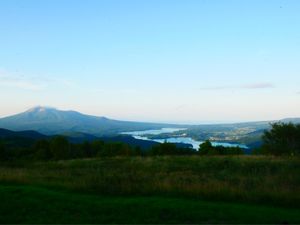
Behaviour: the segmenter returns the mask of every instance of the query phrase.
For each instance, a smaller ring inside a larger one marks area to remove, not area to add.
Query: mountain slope
[[[299,124],[300,122],[300,118],[287,118],[279,121],[286,123],[292,122],[291,123]]]
[[[144,123],[113,120],[107,118],[87,115],[74,111],[63,111],[48,107],[42,107],[38,106],[19,114],[0,119],[0,127],[16,131],[27,130],[33,130],[47,135],[60,134],[66,132],[79,132],[91,134],[98,136],[104,135],[114,135],[121,132],[126,131],[153,129],[157,129],[167,126],[164,124]],[[175,125],[167,125],[168,126],[175,127]]]
[[[152,141],[135,139],[134,137],[126,135],[122,135],[98,137],[88,134],[76,132],[67,132],[62,134],[64,136],[72,143],[82,143],[86,141],[90,141],[101,140],[104,142],[118,142],[125,143],[133,147],[139,147],[144,151],[149,149],[159,143]],[[43,135],[35,131],[13,131],[5,129],[0,128],[0,143],[3,143],[9,148],[30,147],[38,140],[46,139],[50,140],[55,136],[49,136]],[[191,147],[191,145],[187,144],[177,143],[175,146],[185,148]]]
[[[18,132],[5,129],[0,128],[0,138],[12,138],[16,137],[29,138],[35,140],[44,139],[49,137],[45,135],[43,135],[35,131],[28,130],[26,131],[18,131]]]
[[[50,137],[41,134],[35,131],[18,131],[18,132],[0,128],[0,142],[4,143],[8,148],[12,148],[29,147],[33,145],[35,141],[42,139],[46,139]]]

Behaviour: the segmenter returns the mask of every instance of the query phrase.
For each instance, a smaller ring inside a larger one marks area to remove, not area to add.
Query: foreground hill
[[[48,135],[61,134],[67,132],[78,132],[92,134],[97,136],[115,134],[126,131],[144,130],[151,129],[159,129],[166,126],[165,124],[146,123],[136,122],[131,122],[108,119],[109,118],[82,114],[75,111],[64,111],[48,107],[42,107],[38,106],[19,114],[0,119],[0,127],[3,128],[16,131],[29,130],[33,130]],[[167,125],[173,127],[177,125]]]
[[[275,207],[235,203],[230,203],[196,200],[185,198],[163,197],[156,196],[154,197],[144,196],[146,197],[128,196],[124,197],[116,196],[108,196],[90,195],[79,193],[69,192],[31,186],[8,185],[4,186],[0,186],[0,193],[1,199],[0,208],[1,212],[0,219],[0,224],[105,224],[259,224],[287,224],[289,223],[298,224],[300,220],[299,210]]]
[[[184,157],[125,157],[73,160],[53,162],[32,162],[10,165],[6,163],[0,165],[0,224],[30,224],[35,223],[46,224],[71,224],[75,223],[86,224],[132,224],[233,224],[300,224],[300,210],[299,175],[300,169],[299,158],[259,157],[242,156],[234,157],[215,157],[186,156]]]

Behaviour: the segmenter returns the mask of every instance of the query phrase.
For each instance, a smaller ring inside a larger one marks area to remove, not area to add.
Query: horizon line
[[[133,120],[129,119],[117,118],[96,115],[84,113],[81,112],[73,109],[59,109],[59,108],[47,105],[42,105],[38,104],[25,110],[24,111],[0,117],[0,119],[4,119],[4,118],[16,115],[27,112],[34,109],[39,108],[51,109],[66,112],[70,111],[77,112],[84,115],[89,116],[94,116],[107,118],[113,120],[125,121],[130,122],[151,123],[156,123],[170,125],[186,125],[190,126],[205,125],[213,125],[232,124],[248,123],[257,122],[274,122],[282,120],[289,119],[299,118],[300,116],[298,117],[286,117],[279,119],[263,120],[265,119],[259,120],[212,120],[190,121],[181,121],[153,120]]]

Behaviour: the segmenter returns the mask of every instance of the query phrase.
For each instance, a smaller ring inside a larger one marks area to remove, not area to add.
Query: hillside
[[[143,150],[149,149],[159,143],[152,141],[135,139],[135,138],[128,135],[121,135],[109,136],[97,137],[89,134],[76,132],[66,132],[61,134],[66,137],[71,143],[82,143],[85,141],[89,141],[101,140],[105,142],[115,142],[113,143],[119,142],[127,144],[132,147],[139,147]],[[29,147],[33,145],[37,140],[45,139],[49,139],[49,140],[55,136],[49,135],[49,136],[41,134],[35,131],[13,131],[5,129],[0,128],[0,141],[6,144],[9,148],[24,147]],[[190,145],[186,144],[177,143],[176,146],[179,147],[191,147]]]
[[[47,136],[39,133],[35,131],[30,130],[24,131],[13,131],[5,129],[0,128],[0,138],[12,138],[16,137],[29,138],[35,140],[46,138],[47,138]]]
[[[43,187],[12,185],[0,186],[0,196],[2,197],[0,205],[1,214],[0,219],[0,224],[109,224],[215,224],[219,224],[220,222],[228,224],[281,224],[286,221],[290,223],[296,224],[300,222],[299,210],[279,207],[274,207],[258,205],[244,204],[232,202],[196,201],[192,199],[184,198],[165,197],[157,196],[153,197],[145,196],[125,196],[127,197],[92,195],[63,191]]]
[[[26,164],[2,164],[0,168],[0,212],[0,223],[7,224],[55,223],[68,224],[78,223],[87,224],[114,224],[118,223],[151,224],[268,224],[299,224],[300,220],[299,207],[300,203],[299,182],[299,158],[257,157],[242,156],[232,157],[212,157],[187,156],[181,157],[125,157],[73,160],[53,162],[30,162]]]
[[[5,129],[0,128],[0,141],[4,143],[5,143],[6,146],[11,148],[22,147],[29,147],[33,145],[35,141],[42,139],[46,139],[49,138],[48,136],[41,134],[35,131],[29,131],[31,130],[25,131],[13,131]]]

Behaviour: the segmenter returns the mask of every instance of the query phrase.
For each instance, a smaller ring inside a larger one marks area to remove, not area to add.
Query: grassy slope
[[[208,223],[268,223],[279,224],[284,222],[295,223],[300,223],[300,210],[294,209],[288,209],[249,205],[230,203],[218,203],[188,199],[180,198],[146,197],[106,197],[78,194],[62,191],[56,191],[29,186],[13,186],[0,186],[0,194],[1,198],[0,209],[0,223],[105,223]]]
[[[14,164],[0,165],[0,223],[76,223],[134,223],[164,223],[168,222],[181,223],[218,222],[227,223],[280,223],[285,221],[296,223],[300,223],[300,162],[300,158],[251,157],[247,156],[229,157],[198,157],[194,157],[112,158],[61,161],[58,162]]]
[[[182,196],[212,200],[235,201],[300,207],[300,159],[290,159],[266,157],[249,157],[245,156],[235,157],[196,157],[189,157],[125,158],[110,158],[86,160],[74,160],[44,163],[36,163],[12,166],[0,166],[0,183],[16,183],[61,188],[91,193],[117,195],[147,195]]]

